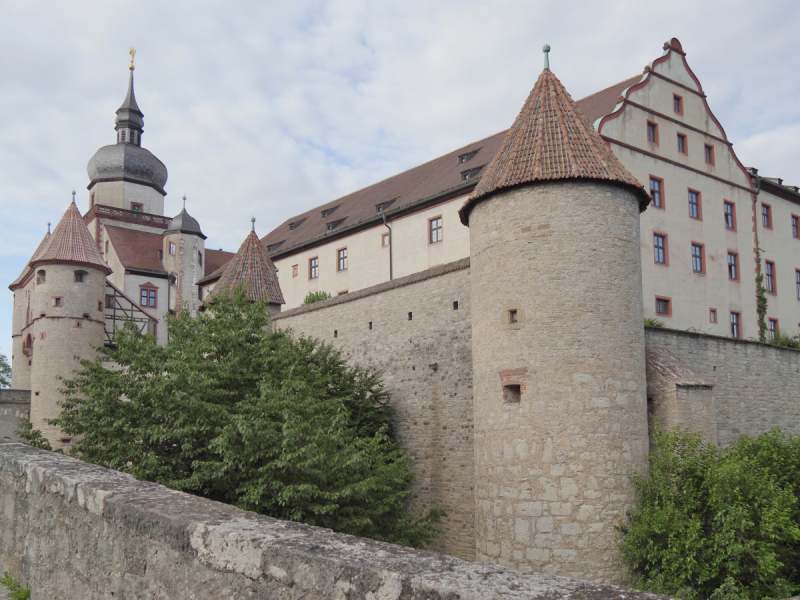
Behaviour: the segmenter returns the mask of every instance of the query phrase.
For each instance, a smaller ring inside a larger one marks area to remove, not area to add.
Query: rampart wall
[[[714,385],[712,392],[717,432],[717,441],[720,446],[731,446],[741,434],[757,435],[778,426],[790,435],[800,435],[800,351],[772,346],[752,341],[658,328],[645,328],[645,342],[647,347],[663,347],[671,352],[703,378]]]
[[[470,563],[447,556],[344,535],[298,523],[280,521],[168,489],[68,457],[17,444],[0,444],[0,567],[30,586],[32,600],[167,599],[215,600],[233,598],[372,600],[585,599],[657,599],[657,596],[542,574],[517,572],[499,566]]]

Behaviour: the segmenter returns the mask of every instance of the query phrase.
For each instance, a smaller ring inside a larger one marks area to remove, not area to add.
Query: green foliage
[[[776,429],[755,439],[743,435],[732,449],[723,451],[702,442],[699,434],[691,434],[679,428],[668,431],[655,427],[647,476],[633,475],[639,507],[629,512],[630,522],[617,528],[621,534],[620,547],[624,561],[637,580],[637,587],[658,593],[673,594],[685,600],[787,598],[800,589],[800,454],[800,438],[789,438]]]
[[[332,297],[330,293],[323,291],[317,291],[315,292],[309,292],[304,299],[302,304],[303,306],[331,298]]]
[[[766,289],[764,285],[764,280],[761,257],[762,250],[758,242],[758,238],[756,236],[756,268],[757,272],[756,281],[756,298],[757,302],[756,306],[757,310],[759,327],[759,339],[762,343],[766,341],[766,334],[767,330],[766,317],[768,305],[766,295]]]
[[[52,451],[53,449],[48,441],[39,430],[35,430],[29,420],[25,419],[21,419],[19,426],[15,432],[15,433],[25,444],[45,450]]]
[[[660,328],[664,328],[665,324],[661,321],[654,318],[644,317],[644,326],[647,327]]]
[[[0,389],[10,387],[11,383],[11,368],[5,355],[0,354]]]
[[[4,574],[3,578],[0,578],[0,585],[4,586],[8,589],[7,600],[30,600],[30,588],[28,584],[24,589],[19,582],[12,577],[10,573],[6,571]]]
[[[82,370],[65,382],[63,412],[54,422],[66,433],[79,437],[71,452],[87,461],[129,473],[136,477],[282,519],[299,521],[357,535],[421,548],[433,538],[444,511],[436,508],[418,520],[406,513],[405,504],[412,494],[410,460],[388,429],[392,413],[388,395],[375,372],[348,365],[336,349],[317,340],[271,331],[265,303],[248,301],[242,287],[230,295],[216,295],[212,310],[190,318],[188,310],[167,319],[169,342],[165,348],[130,325],[116,334],[117,351],[99,347],[96,361],[82,361]],[[113,359],[121,369],[111,371],[102,365]]]
[[[780,330],[775,333],[775,335],[767,340],[768,343],[772,345],[800,350],[800,337],[796,336],[791,336]]]

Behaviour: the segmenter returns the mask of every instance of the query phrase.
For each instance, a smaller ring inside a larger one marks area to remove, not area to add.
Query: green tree
[[[431,540],[445,511],[437,508],[415,519],[404,508],[411,494],[410,458],[391,434],[389,395],[375,372],[347,364],[336,349],[316,340],[271,330],[265,303],[248,301],[242,288],[229,295],[216,295],[211,309],[192,318],[187,310],[167,319],[169,342],[165,348],[130,325],[116,334],[117,349],[100,348],[96,361],[82,361],[82,370],[64,384],[63,413],[53,422],[78,440],[71,451],[86,461],[127,472],[136,477],[282,519],[301,521],[356,535],[419,547]],[[111,359],[120,367],[110,371],[102,365]]]
[[[10,387],[11,383],[11,368],[5,355],[0,354],[0,389]]]
[[[323,291],[318,291],[314,292],[309,292],[304,299],[302,304],[303,306],[311,304],[328,299],[332,297],[330,293]]]
[[[797,505],[800,488],[800,438],[789,438],[777,430],[756,438],[742,437],[732,449],[721,451],[712,445],[703,443],[699,434],[691,434],[679,428],[668,431],[655,427],[647,476],[636,475],[632,478],[637,490],[637,507],[629,512],[630,522],[617,528],[621,534],[620,545],[623,559],[642,588],[657,592],[675,595],[686,600],[714,598],[787,598],[800,588],[800,510]]]

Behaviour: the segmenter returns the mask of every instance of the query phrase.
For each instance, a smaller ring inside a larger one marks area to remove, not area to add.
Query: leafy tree
[[[38,448],[50,451],[53,450],[49,442],[39,430],[33,429],[31,422],[27,419],[22,419],[15,433],[25,444]],[[60,448],[57,452],[61,452]]]
[[[347,364],[336,349],[317,340],[271,331],[266,304],[248,300],[242,287],[230,295],[216,295],[211,309],[192,318],[187,310],[167,319],[169,342],[165,348],[130,325],[116,334],[117,349],[99,348],[96,361],[82,360],[82,370],[64,384],[63,413],[52,422],[77,439],[71,452],[87,461],[127,472],[133,476],[282,519],[301,521],[356,535],[419,547],[431,540],[445,511],[436,508],[417,520],[405,511],[405,502],[412,496],[410,459],[391,434],[389,395],[375,372]],[[102,366],[111,359],[119,366],[112,371]]]
[[[722,452],[710,444],[703,443],[699,434],[691,434],[679,428],[668,431],[655,427],[647,476],[633,475],[639,507],[629,512],[630,523],[618,526],[623,559],[638,580],[638,586],[651,591],[675,595],[686,600],[713,598],[717,600],[728,599],[785,598],[800,590],[800,504],[800,438],[789,438],[778,430],[753,438],[742,436],[734,448]]]
[[[11,383],[11,368],[5,355],[0,354],[0,389],[10,387]]]
[[[303,306],[311,304],[328,299],[332,297],[330,293],[323,291],[318,291],[314,292],[309,292],[304,299],[302,304]]]

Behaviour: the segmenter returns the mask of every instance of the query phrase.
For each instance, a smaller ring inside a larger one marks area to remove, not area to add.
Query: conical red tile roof
[[[49,242],[42,252],[30,263],[32,267],[36,264],[43,263],[61,263],[78,264],[100,269],[107,274],[112,272],[101,255],[93,238],[87,228],[77,207],[73,201],[53,232]]]
[[[18,278],[13,283],[9,285],[9,289],[13,290],[20,286],[20,285],[33,270],[30,264],[37,259],[37,257],[41,254],[51,238],[50,232],[48,231],[43,238],[36,250]]]
[[[472,208],[492,194],[505,189],[540,181],[576,179],[603,180],[618,183],[630,188],[639,196],[640,210],[644,210],[651,200],[639,181],[623,166],[589,123],[556,76],[547,68],[540,76],[516,120],[508,132],[500,148],[481,177],[480,181],[459,212],[462,221],[466,226]]]
[[[214,294],[223,289],[232,289],[243,282],[247,285],[248,297],[255,301],[262,300],[274,304],[281,304],[285,303],[276,274],[276,269],[267,252],[260,242],[255,232],[251,231],[233,258],[226,266],[220,278],[214,288]]]

